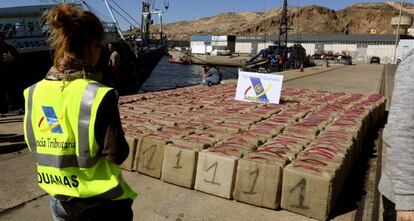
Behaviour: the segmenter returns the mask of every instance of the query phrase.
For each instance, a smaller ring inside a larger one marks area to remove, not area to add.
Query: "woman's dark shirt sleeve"
[[[98,144],[102,149],[102,154],[111,162],[120,165],[128,156],[129,152],[129,148],[124,136],[124,132],[121,124],[118,106],[118,99],[115,90],[111,90],[106,94],[101,103],[98,109],[95,124],[95,134]]]

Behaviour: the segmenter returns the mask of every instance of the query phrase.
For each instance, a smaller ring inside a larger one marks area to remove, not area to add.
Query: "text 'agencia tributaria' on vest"
[[[37,147],[41,147],[56,148],[66,149],[70,148],[74,148],[76,147],[76,143],[74,140],[64,141],[58,141],[57,138],[41,138],[40,140],[36,140],[36,143]]]

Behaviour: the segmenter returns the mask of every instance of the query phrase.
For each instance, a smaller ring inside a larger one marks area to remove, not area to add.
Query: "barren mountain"
[[[315,5],[300,7],[289,7],[289,19],[291,27],[290,33],[313,34],[369,34],[371,30],[375,30],[377,34],[392,34],[393,31],[390,25],[391,18],[398,14],[399,10],[399,3],[391,2],[382,2],[380,3],[368,3],[356,4],[347,8],[336,11],[331,9]],[[201,34],[224,35],[230,34],[241,35],[252,35],[277,34],[278,26],[281,19],[281,8],[275,8],[262,13],[256,12],[228,13],[224,13],[211,17],[207,17],[192,21],[184,21],[172,23],[164,25],[164,30],[170,39],[181,40],[188,40],[191,35]],[[414,4],[409,4],[405,3],[403,10],[403,14],[410,15],[414,15]]]

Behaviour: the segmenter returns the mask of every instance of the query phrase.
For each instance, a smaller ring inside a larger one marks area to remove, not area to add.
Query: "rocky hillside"
[[[390,23],[392,17],[399,13],[399,4],[394,2],[384,2],[382,3],[367,3],[357,4],[347,8],[337,11],[327,8],[315,5],[300,7],[289,7],[289,16],[292,30],[291,33],[311,34],[369,34],[371,30],[375,30],[377,34],[391,34],[392,30]],[[281,9],[277,8],[269,10],[264,13],[251,12],[235,13],[225,13],[192,21],[184,21],[167,24],[163,27],[170,39],[181,40],[188,40],[191,35],[202,34],[225,35],[225,34],[248,35],[276,34],[278,25],[281,18]],[[406,4],[404,6],[403,13],[409,15],[414,15],[414,4]]]

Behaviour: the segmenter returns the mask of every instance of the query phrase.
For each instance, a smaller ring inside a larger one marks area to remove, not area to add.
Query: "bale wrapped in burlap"
[[[332,167],[328,167],[321,164],[309,165],[309,163],[299,162],[294,161],[289,165],[285,167],[283,173],[281,205],[282,208],[311,218],[315,218],[321,220],[327,220],[334,204],[334,201],[336,185],[335,179],[336,169]]]
[[[278,156],[256,153],[252,153],[239,160],[238,165],[234,194],[235,200],[253,205],[274,209],[278,209],[280,206],[282,175],[283,168],[286,164],[286,160]]]
[[[271,138],[276,136],[281,133],[285,126],[279,125],[275,126],[277,125],[267,123],[264,121],[263,121],[251,126],[250,129],[255,130],[259,130],[264,132],[266,133],[263,133],[259,136],[263,137],[268,140]]]
[[[216,143],[216,139],[213,137],[203,136],[195,134],[191,135],[183,137],[173,137],[169,140],[175,144],[185,146],[191,146],[193,150],[200,151],[212,146]]]
[[[245,147],[248,147],[248,149],[254,149],[258,146],[262,144],[263,141],[257,137],[252,134],[248,133],[247,129],[246,131],[244,131],[237,133],[228,139],[223,142],[224,143],[234,143],[242,145]]]
[[[194,187],[196,167],[197,165],[198,151],[194,150],[191,146],[172,144],[167,144],[164,149],[164,157],[163,161],[162,168],[161,180],[184,187],[192,189]]]
[[[138,166],[137,168],[138,172],[160,179],[163,160],[164,150],[165,145],[168,143],[171,137],[175,136],[175,133],[170,133],[159,131],[161,132],[154,133],[149,135],[143,136],[142,140],[139,144],[138,151]]]
[[[137,142],[138,140],[132,135],[127,134],[126,136],[125,134],[125,138],[129,147],[129,154],[127,158],[120,166],[121,168],[129,171],[133,171],[136,170],[135,162],[135,158],[137,147]]]
[[[194,188],[201,191],[214,195],[229,199],[232,199],[233,195],[234,185],[237,167],[237,164],[239,157],[235,156],[228,152],[222,151],[218,152],[217,149],[213,148],[206,150],[199,153],[197,167],[196,180]]]
[[[230,123],[223,123],[221,124],[217,124],[210,127],[216,130],[222,131],[224,133],[230,134],[234,134],[241,131],[241,130],[246,129],[249,127],[247,126],[238,124]]]

